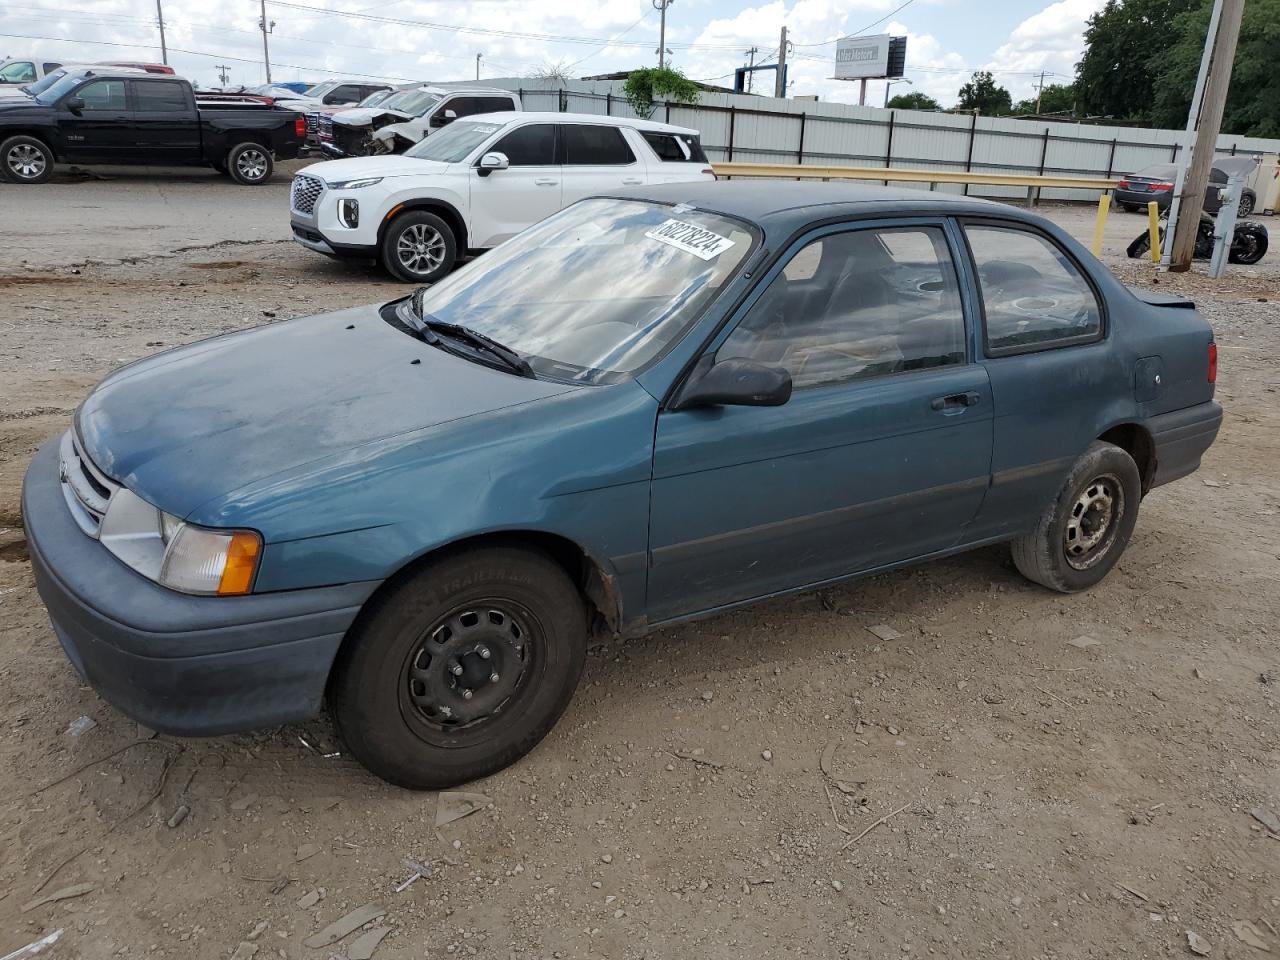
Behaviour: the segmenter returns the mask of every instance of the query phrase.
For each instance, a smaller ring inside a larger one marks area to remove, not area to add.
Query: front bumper
[[[129,569],[74,523],[60,489],[56,440],[46,443],[32,460],[23,483],[22,512],[37,589],[49,612],[56,636],[78,672],[110,703],[134,719],[161,732],[178,735],[214,735],[244,731],[310,718],[318,712],[332,663],[341,642],[363,603],[379,584],[367,582],[287,592],[223,598],[189,596],[166,589]]]
[[[1215,439],[1220,428],[1223,416],[1222,408],[1215,400],[1153,417],[1145,422],[1154,442],[1157,467],[1152,486],[1158,486],[1188,475],[1199,467],[1203,456]]]

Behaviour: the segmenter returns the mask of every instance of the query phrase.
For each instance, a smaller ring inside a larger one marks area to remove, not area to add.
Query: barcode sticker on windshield
[[[661,225],[646,233],[645,237],[670,245],[708,261],[716,257],[735,244],[733,240],[710,231],[691,223],[675,219],[668,219]]]

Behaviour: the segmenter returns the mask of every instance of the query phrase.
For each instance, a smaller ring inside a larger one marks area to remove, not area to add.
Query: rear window
[[[694,162],[704,164],[708,163],[697,136],[650,131],[641,133],[647,144],[652,148],[659,159],[665,162]]]
[[[599,125],[566,124],[561,127],[564,140],[565,163],[569,165],[627,165],[635,162],[635,157],[620,131],[615,127]]]

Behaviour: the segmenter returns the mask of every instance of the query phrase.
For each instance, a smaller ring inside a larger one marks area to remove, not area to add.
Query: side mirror
[[[483,155],[480,159],[477,165],[478,173],[481,177],[486,177],[494,171],[508,169],[509,165],[508,157],[504,154],[499,152],[490,152]]]
[[[446,109],[433,115],[430,121],[430,125],[434,127],[441,127],[447,125],[457,118],[456,112],[451,109]]]
[[[63,101],[63,105],[71,112],[78,115],[84,110],[86,105],[82,97],[74,96]]]
[[[704,356],[671,405],[671,409],[678,410],[717,405],[752,406],[781,406],[791,398],[793,386],[791,375],[785,368],[769,366],[743,358],[731,358],[716,362],[712,357]]]

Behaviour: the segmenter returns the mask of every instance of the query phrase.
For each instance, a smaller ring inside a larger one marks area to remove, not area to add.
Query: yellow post
[[[1161,247],[1159,229],[1159,210],[1157,202],[1149,201],[1148,205],[1150,248],[1151,261],[1158,264],[1161,259]]]
[[[1104,191],[1099,199],[1098,208],[1093,237],[1092,251],[1095,256],[1101,256],[1105,225],[1111,202],[1111,191]]]

